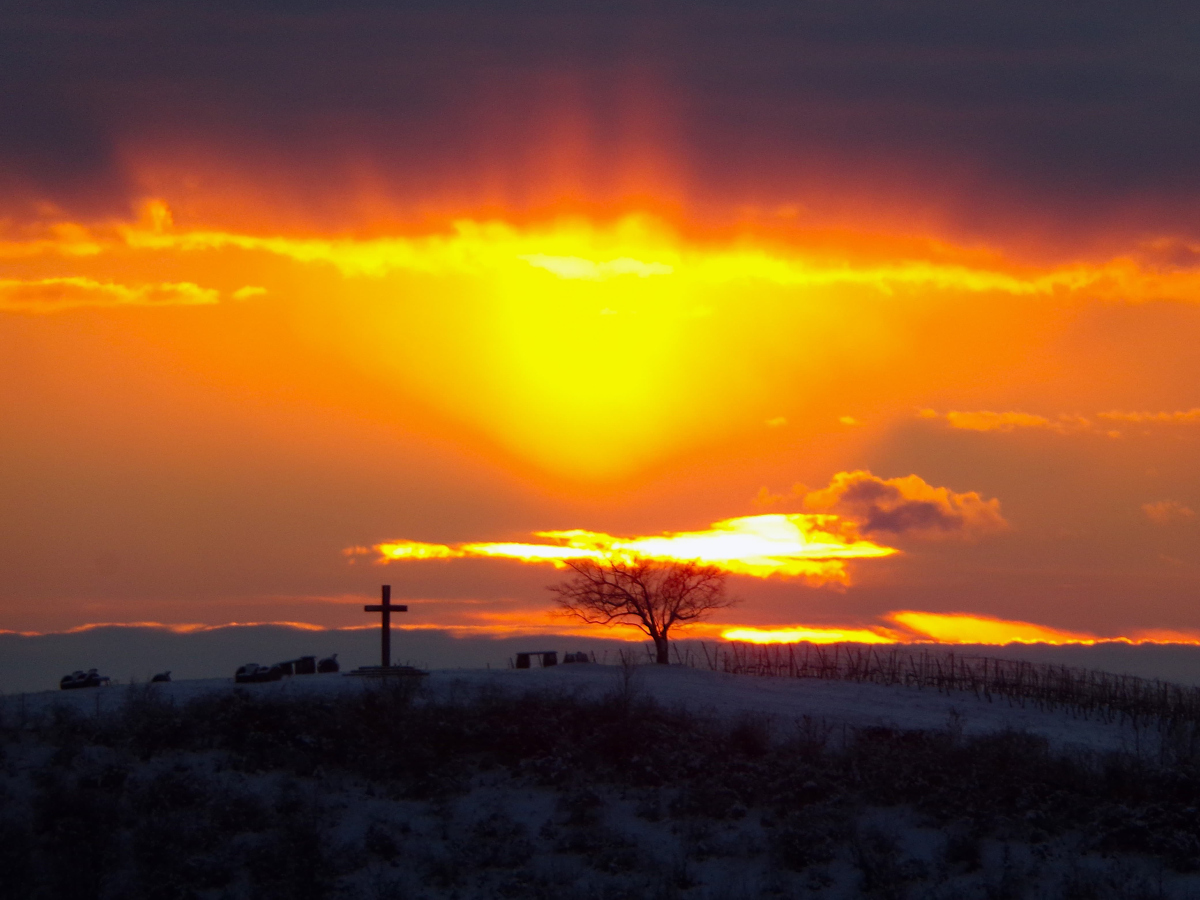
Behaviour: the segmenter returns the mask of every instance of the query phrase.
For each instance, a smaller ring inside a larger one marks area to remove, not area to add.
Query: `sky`
[[[0,631],[51,634],[108,623],[154,623],[183,631],[247,622],[366,628],[362,606],[389,582],[406,627],[490,637],[586,629],[552,613],[563,560],[618,552],[717,564],[739,602],[692,633],[760,640],[1197,641],[1200,576],[1200,169],[1200,11],[1182,2],[1129,11],[1106,4],[888,2],[114,3],[9,2],[0,11]]]

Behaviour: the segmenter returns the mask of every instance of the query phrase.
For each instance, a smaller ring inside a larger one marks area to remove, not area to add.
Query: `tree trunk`
[[[665,665],[669,664],[668,647],[668,640],[666,636],[662,636],[653,638],[656,650],[656,663]]]

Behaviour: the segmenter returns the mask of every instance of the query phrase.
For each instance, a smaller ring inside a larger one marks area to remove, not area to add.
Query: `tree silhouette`
[[[574,573],[560,584],[549,587],[561,608],[567,613],[589,623],[606,625],[618,622],[633,624],[649,636],[655,645],[657,664],[668,664],[668,636],[672,628],[704,617],[713,611],[731,606],[737,602],[725,594],[726,573],[717,567],[692,561],[665,561],[635,557],[630,559],[611,557],[600,561],[589,559],[564,561]]]

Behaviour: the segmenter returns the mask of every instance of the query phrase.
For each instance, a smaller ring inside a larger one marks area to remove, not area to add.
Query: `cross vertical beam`
[[[390,603],[391,593],[391,585],[382,585],[381,594],[381,603],[377,604],[364,606],[364,612],[381,612],[381,666],[386,669],[391,667],[390,648],[391,643],[390,639],[391,617],[391,612],[408,612],[408,605],[394,605]]]
[[[390,599],[391,585],[383,585],[381,595],[381,665],[386,668],[390,666],[391,623],[390,618],[391,608]]]

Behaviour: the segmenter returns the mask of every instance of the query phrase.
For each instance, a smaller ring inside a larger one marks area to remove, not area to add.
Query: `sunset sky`
[[[615,552],[704,560],[724,567],[739,603],[695,633],[778,640],[1200,640],[1200,17],[1191,3],[1130,9],[1092,4],[883,2],[116,3],[6,3],[0,18],[0,631],[55,632],[98,623],[369,625],[360,605],[386,582],[410,609],[403,625],[480,635],[579,629],[551,615],[555,560]]]

